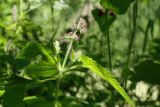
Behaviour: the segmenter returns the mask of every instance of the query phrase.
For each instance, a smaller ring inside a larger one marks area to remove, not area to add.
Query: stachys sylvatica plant
[[[53,45],[54,47],[54,52],[52,52],[46,48],[42,45],[36,42],[30,42],[23,48],[21,52],[16,58],[16,60],[20,62],[18,63],[20,64],[21,61],[25,62],[25,66],[24,71],[17,75],[13,76],[13,78],[18,77],[21,83],[22,84],[19,83],[18,85],[6,87],[6,91],[4,94],[4,103],[3,101],[4,107],[19,107],[21,106],[17,105],[13,106],[9,104],[11,103],[7,103],[8,101],[7,97],[10,97],[12,103],[12,99],[17,98],[19,99],[18,105],[19,103],[22,107],[24,107],[23,100],[24,95],[25,91],[29,90],[30,86],[31,86],[35,83],[43,83],[52,80],[56,80],[55,92],[54,99],[54,107],[58,107],[60,106],[59,101],[59,88],[61,84],[61,80],[70,72],[72,72],[77,69],[77,71],[81,72],[81,68],[83,71],[83,68],[87,69],[93,73],[94,73],[99,77],[107,82],[117,90],[127,102],[131,107],[135,107],[134,103],[128,95],[120,84],[113,76],[110,71],[109,71],[94,60],[91,58],[85,55],[81,52],[79,51],[75,52],[74,50],[74,46],[75,42],[78,42],[80,38],[77,34],[77,32],[81,30],[83,25],[80,21],[77,25],[76,29],[68,34],[65,38],[68,42],[68,47],[63,58],[61,55],[64,51],[61,49],[59,41],[55,41]],[[16,89],[17,94],[13,96],[10,96],[10,92],[11,93]],[[17,67],[21,67],[23,66],[19,65],[17,65]],[[74,77],[73,80],[74,82]]]
[[[48,82],[49,81],[56,81],[53,97],[52,106],[55,107],[61,107],[59,100],[60,93],[59,90],[63,78],[64,78],[72,72],[75,71],[80,72],[87,71],[87,70],[95,74],[103,80],[104,80],[110,84],[125,100],[131,107],[135,107],[135,103],[129,96],[124,89],[120,84],[114,77],[111,72],[112,70],[111,53],[110,46],[109,29],[112,23],[116,20],[116,16],[119,15],[124,14],[127,10],[129,6],[134,0],[101,0],[100,3],[104,10],[98,9],[93,10],[92,13],[94,18],[97,22],[101,30],[107,38],[109,57],[110,62],[110,66],[109,70],[108,70],[97,62],[88,56],[87,56],[80,51],[80,49],[75,49],[76,42],[80,41],[78,34],[83,28],[83,24],[80,20],[77,24],[75,29],[67,34],[64,38],[67,45],[67,49],[65,50],[62,49],[61,44],[58,40],[53,42],[52,46],[53,46],[51,50],[44,46],[40,43],[36,42],[29,42],[23,47],[18,56],[16,56],[14,66],[15,64],[15,70],[20,70],[21,72],[16,71],[6,79],[5,90],[2,94],[3,94],[3,107],[26,107],[25,104],[30,104],[34,103],[30,99],[37,99],[36,97],[30,97],[24,98],[27,91],[31,90],[33,88]],[[38,99],[40,101],[46,101],[43,99]],[[9,85],[13,83],[15,85]],[[75,81],[74,79],[73,77],[73,81]],[[11,93],[15,93],[14,95]]]

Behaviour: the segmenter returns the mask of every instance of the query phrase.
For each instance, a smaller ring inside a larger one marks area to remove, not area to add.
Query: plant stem
[[[112,60],[111,51],[110,38],[109,29],[108,27],[106,32],[107,38],[108,48],[109,60],[110,71],[112,72]],[[115,107],[115,102],[114,99],[115,101],[114,95],[114,91],[112,86],[111,85],[111,89],[112,103],[112,107]]]
[[[59,96],[58,91],[60,86],[61,78],[62,73],[60,71],[59,76],[56,82],[56,86],[55,97],[55,107],[58,107],[58,98]]]
[[[107,40],[108,50],[109,64],[110,71],[112,72],[112,60],[111,51],[110,38],[109,28],[108,23],[108,19],[107,22],[105,26],[106,28],[104,34],[105,32],[105,37],[108,37],[106,38]],[[115,107],[115,102],[114,99],[115,101],[114,94],[114,90],[112,88],[113,88],[111,85],[111,90],[112,102],[112,107]],[[108,17],[108,16],[107,15],[107,17]]]
[[[152,21],[153,20],[149,19],[146,29],[144,35],[143,47],[142,50],[143,54],[145,54],[146,48],[148,41],[148,33],[150,29],[150,28],[152,25]]]
[[[22,18],[23,14],[23,0],[20,0],[20,18]]]
[[[72,47],[73,41],[73,39],[71,39],[71,40],[66,53],[65,56],[62,66],[60,64],[59,75],[59,76],[56,82],[56,86],[55,97],[55,107],[58,107],[58,96],[59,98],[58,92],[60,85],[61,80],[62,78],[62,74],[65,66],[70,52]]]
[[[107,38],[108,48],[109,60],[110,71],[112,72],[112,60],[111,56],[112,58],[111,53],[110,38],[109,29],[108,27],[106,32]]]
[[[127,65],[128,69],[131,65],[131,57],[133,49],[136,36],[136,32],[137,22],[137,17],[138,5],[138,1],[136,0],[134,4],[133,5],[133,13],[132,20],[133,18],[131,26],[133,23],[133,30],[131,32],[131,37],[129,41],[128,50]],[[123,84],[125,91],[127,87],[127,84],[128,72],[125,71],[124,76],[124,82]],[[122,104],[122,107],[124,107],[124,101]]]
[[[131,35],[131,36],[128,47],[128,55],[129,53],[127,60],[128,65],[130,65],[130,62],[133,49],[135,38],[136,31],[137,21],[137,15],[138,5],[138,1],[136,0],[133,6],[133,29]]]
[[[65,65],[67,60],[72,47],[73,41],[73,39],[71,39],[71,40],[66,53],[65,56],[62,66],[63,69]]]

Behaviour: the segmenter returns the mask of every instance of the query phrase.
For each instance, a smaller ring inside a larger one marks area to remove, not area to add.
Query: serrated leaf
[[[5,90],[5,92],[3,98],[3,107],[25,107],[24,102],[23,104],[23,100],[25,89],[25,85],[16,85],[12,86],[7,86]]]
[[[45,79],[50,78],[55,78],[55,77],[58,73],[58,71],[56,65],[45,61],[41,61],[38,63],[32,64],[28,66],[25,68],[25,72],[24,73],[28,75],[30,78],[35,79],[44,79],[47,78]]]
[[[49,62],[54,64],[55,62],[55,60],[53,59],[48,51],[49,50],[47,50],[41,45],[35,42],[29,42],[22,50],[22,51],[18,57],[23,58],[29,60],[31,60],[35,58],[39,55],[42,55],[43,59]]]
[[[132,2],[136,0],[101,0],[100,2],[102,6],[106,9],[108,9],[113,11],[117,13],[118,14],[124,14],[127,10]]]
[[[119,82],[115,79],[113,77],[111,73],[103,67],[97,63],[97,62],[86,56],[83,55],[79,57],[79,59],[82,63],[82,66],[89,69],[90,70],[97,74],[98,76],[107,81],[119,92],[130,105],[130,106],[135,107],[135,104],[134,103],[127,94],[123,88],[123,87],[120,86]]]
[[[81,56],[82,52],[80,51],[75,52],[72,48],[71,58],[72,62],[74,62],[78,60],[79,56]]]

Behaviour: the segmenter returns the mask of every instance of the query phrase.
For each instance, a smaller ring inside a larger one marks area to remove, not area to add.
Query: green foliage
[[[111,11],[107,11],[103,12],[102,10],[98,9],[94,9],[93,11],[92,9],[92,14],[94,17],[94,18],[98,24],[100,28],[102,31],[103,32],[105,33],[107,29],[108,28],[109,28],[116,18],[116,16],[113,12],[112,14]]]
[[[27,46],[23,48],[21,54],[17,57],[19,58],[23,58],[27,60],[31,60],[37,58],[38,55],[41,55],[43,57],[41,58],[49,62],[54,64],[55,62],[55,60],[51,57],[49,52],[47,51],[49,50],[47,50],[42,46],[39,44],[35,42],[30,42],[26,45]]]
[[[86,56],[82,55],[82,57],[81,55],[79,59],[83,64],[81,65],[87,68],[95,73],[100,77],[108,82],[119,92],[130,105],[130,106],[135,107],[135,104],[133,102],[122,87],[120,85],[117,80],[115,80],[110,72],[103,67],[101,65],[97,64],[97,62]]]
[[[83,107],[113,107],[117,106],[122,107],[126,107],[135,106],[134,101],[138,107],[160,107],[160,103],[159,99],[160,93],[159,89],[160,61],[160,20],[159,16],[160,4],[160,0],[0,0],[0,13],[0,96],[0,107]],[[140,93],[141,87],[143,88],[144,92]],[[144,88],[143,84],[149,88]]]
[[[25,89],[25,85],[14,85],[12,86],[7,86],[5,90],[5,92],[3,98],[3,107],[25,107],[23,100],[24,96]]]
[[[48,101],[48,100],[42,97],[34,96],[28,96],[30,97],[26,97],[25,96],[24,101],[27,107],[53,107],[53,102],[52,101]]]
[[[135,66],[134,69],[135,73],[133,75],[131,79],[135,82],[141,81],[145,81],[150,83],[153,84],[159,84],[160,86],[160,79],[159,77],[160,73],[159,69],[160,71],[160,63],[155,62],[151,60],[148,60],[144,61]]]
[[[101,5],[106,9],[114,11],[116,14],[124,14],[127,10],[132,2],[136,0],[101,0]]]
[[[58,74],[58,70],[56,66],[57,65],[55,65],[51,63],[49,63],[45,61],[41,61],[39,62],[34,64],[28,65],[30,66],[25,67],[25,69],[24,73],[28,75],[30,78],[35,79],[39,79],[50,78],[54,79],[57,74]]]

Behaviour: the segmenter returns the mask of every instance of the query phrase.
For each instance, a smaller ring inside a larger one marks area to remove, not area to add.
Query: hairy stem
[[[70,52],[72,47],[73,41],[73,39],[71,39],[71,40],[66,53],[65,56],[62,66],[60,64],[59,72],[59,76],[56,82],[56,86],[55,95],[55,107],[58,107],[58,97],[59,97],[58,93],[61,81],[62,77],[62,74],[65,66]]]
[[[72,38],[71,41],[69,45],[66,53],[65,56],[62,66],[63,69],[66,63],[70,52],[72,48],[73,40]]]
[[[61,80],[61,73],[60,71],[59,76],[57,80],[56,84],[55,97],[55,107],[58,107],[58,101],[59,93],[58,95],[59,91],[58,93],[59,89]]]

